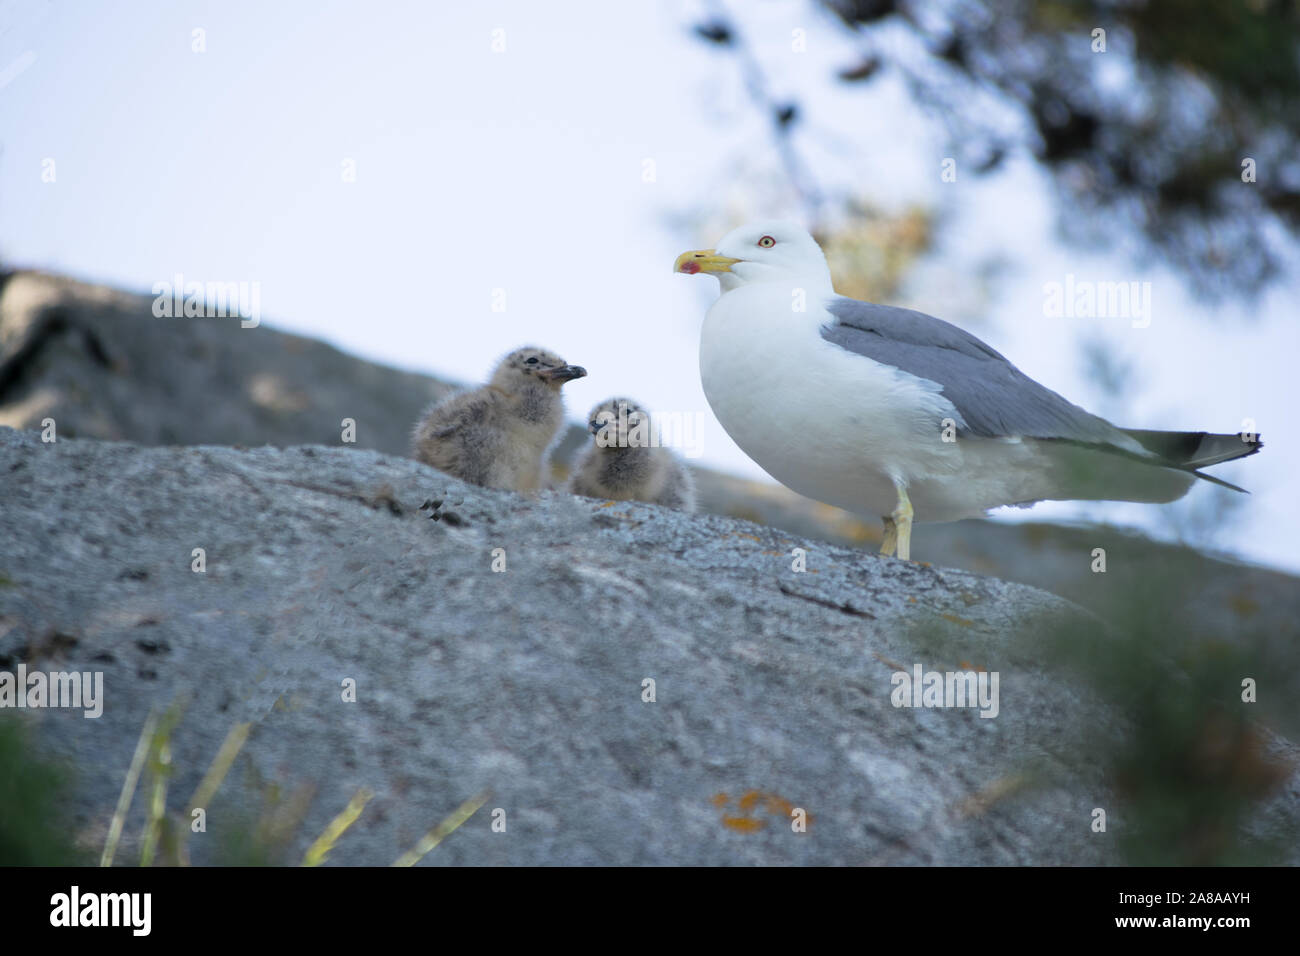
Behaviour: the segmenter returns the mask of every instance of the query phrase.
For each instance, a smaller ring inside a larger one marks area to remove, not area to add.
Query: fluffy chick
[[[609,399],[594,407],[589,415],[588,428],[595,438],[578,459],[566,487],[571,493],[589,497],[617,500],[635,499],[691,512],[697,507],[694,482],[687,468],[668,448],[651,445],[651,417],[633,401],[622,397]]]
[[[414,458],[463,480],[486,487],[526,492],[543,488],[547,451],[563,421],[563,406],[560,391],[564,383],[587,375],[582,367],[570,365],[554,353],[531,346],[512,351],[499,363],[487,385],[453,396],[431,406],[414,428],[412,442]]]

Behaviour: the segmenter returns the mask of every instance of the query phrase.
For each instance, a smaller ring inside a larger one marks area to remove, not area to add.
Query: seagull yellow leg
[[[898,495],[898,504],[887,521],[891,520],[895,527],[897,557],[903,560],[910,560],[910,538],[913,515],[913,509],[904,485],[896,484]],[[888,527],[886,537],[888,541]]]
[[[888,515],[882,518],[884,529],[880,554],[886,556],[893,556],[897,545],[897,527],[894,519]]]

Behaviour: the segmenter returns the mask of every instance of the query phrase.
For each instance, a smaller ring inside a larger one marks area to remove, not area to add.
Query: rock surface
[[[489,802],[427,858],[429,864],[488,863],[1120,863],[1126,801],[1094,751],[1123,745],[1134,721],[1060,664],[1061,636],[1106,633],[1101,620],[1053,595],[971,573],[889,561],[826,540],[871,546],[879,529],[776,488],[699,470],[703,515],[687,516],[645,505],[606,505],[553,492],[534,499],[464,486],[403,456],[411,421],[452,385],[356,359],[315,341],[222,319],[154,320],[148,299],[35,273],[17,273],[0,286],[0,427],[0,458],[0,667],[103,671],[107,698],[102,718],[51,710],[23,712],[44,751],[69,762],[77,774],[71,809],[82,845],[99,847],[149,709],[189,701],[172,737],[171,809],[181,808],[232,726],[250,720],[254,731],[208,810],[208,833],[190,838],[194,862],[209,862],[266,807],[312,796],[288,841],[290,863],[363,786],[376,794],[330,857],[337,864],[388,864],[465,799],[489,789]],[[1167,633],[1171,665],[1158,693],[1178,700],[1179,669],[1208,659],[1213,695],[1234,697],[1242,661],[1221,664],[1218,648],[1233,647],[1261,680],[1261,732],[1225,749],[1212,718],[1189,744],[1196,772],[1227,762],[1226,781],[1266,780],[1268,797],[1243,824],[1255,834],[1296,833],[1300,810],[1296,748],[1300,669],[1294,666],[1300,591],[1293,576],[1231,564],[1108,529],[962,523],[919,530],[930,557],[1039,584],[1108,615],[1122,586],[1138,587],[1144,618],[1115,647]],[[892,674],[916,665],[940,672],[974,667],[999,672],[999,714],[891,706]],[[144,820],[138,793],[119,860],[130,859]],[[1110,574],[1084,573],[1095,546],[1110,552]],[[1111,833],[1091,833],[1091,810],[1111,808]],[[339,447],[342,418],[357,420],[357,445]],[[1162,775],[1166,738],[1145,745]],[[806,834],[790,830],[794,807],[811,815]],[[42,418],[57,419],[58,441],[40,441]],[[807,573],[792,571],[793,547],[807,549]],[[193,549],[204,548],[206,571],[191,571]],[[505,811],[506,833],[492,831],[494,809]],[[356,703],[341,699],[345,680],[356,681]],[[655,680],[655,702],[642,701],[644,679]],[[419,505],[441,498],[438,522]],[[1151,598],[1157,570],[1168,588]],[[1103,683],[1124,684],[1119,664]]]
[[[36,428],[47,415],[55,418],[60,436],[129,440],[147,444],[339,444],[343,418],[358,421],[357,446],[407,454],[411,426],[427,404],[455,389],[451,384],[354,358],[322,342],[261,327],[243,329],[238,318],[155,318],[149,296],[133,295],[41,273],[22,272],[8,276],[0,289],[0,426]]]
[[[99,846],[147,711],[187,694],[189,704],[173,736],[173,794],[188,796],[234,723],[253,721],[253,735],[208,811],[208,840],[219,839],[226,821],[263,802],[266,785],[316,787],[295,854],[364,786],[377,794],[331,856],[339,864],[388,864],[467,797],[490,788],[489,803],[427,859],[439,864],[1098,863],[1115,859],[1110,841],[1088,833],[1089,812],[1104,788],[1097,771],[1052,753],[1078,723],[1107,726],[1087,693],[1048,673],[1011,637],[1084,613],[1035,589],[806,541],[730,518],[685,515],[647,505],[607,505],[550,492],[535,500],[463,485],[413,461],[346,449],[147,448],[85,440],[44,444],[34,435],[0,428],[0,472],[9,490],[0,509],[0,666],[104,671],[106,704],[98,720],[55,709],[29,713],[47,750],[71,760],[78,775],[77,825],[86,844]],[[915,663],[944,672],[972,664],[1000,672],[999,713],[893,708],[890,675]],[[811,815],[806,834],[791,832],[791,806]],[[792,572],[791,548],[807,548],[807,573]],[[419,509],[429,497],[443,500],[437,523]],[[138,833],[144,817],[138,798],[126,833]],[[503,808],[508,831],[493,833],[490,813]],[[356,680],[357,702],[342,702],[343,680]],[[193,548],[205,549],[206,571],[191,570]],[[203,835],[191,841],[196,863],[208,857]],[[642,701],[644,679],[655,680],[655,702]],[[491,570],[496,548],[504,549],[505,572]]]

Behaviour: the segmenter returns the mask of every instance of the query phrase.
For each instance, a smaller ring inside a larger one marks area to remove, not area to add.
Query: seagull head
[[[715,249],[685,251],[675,260],[674,271],[688,274],[707,273],[716,275],[724,292],[752,283],[778,281],[808,287],[831,287],[831,278],[824,254],[814,238],[796,223],[780,220],[764,220],[741,226],[724,236]]]
[[[586,376],[587,372],[583,367],[568,364],[556,354],[536,347],[528,346],[509,353],[498,365],[493,375],[491,384],[512,396],[533,382],[539,382],[557,391],[566,382]]]

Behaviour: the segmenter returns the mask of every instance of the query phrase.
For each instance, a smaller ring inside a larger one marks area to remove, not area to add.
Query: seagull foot
[[[906,492],[905,486],[896,483],[898,494],[898,503],[890,519],[895,527],[896,547],[897,557],[902,560],[910,560],[910,539],[913,516],[913,508]]]

